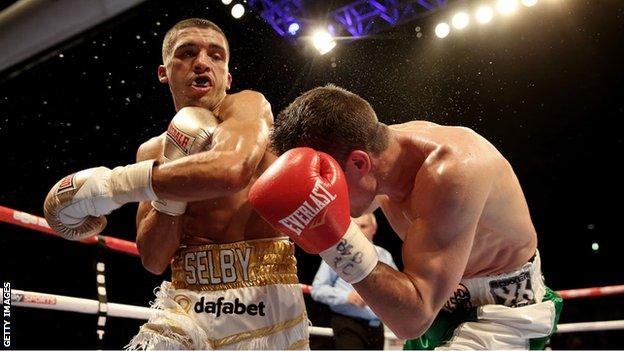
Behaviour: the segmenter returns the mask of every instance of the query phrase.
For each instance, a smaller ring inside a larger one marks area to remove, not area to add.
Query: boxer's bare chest
[[[273,237],[280,236],[248,206],[245,193],[223,199],[209,200],[190,204],[183,220],[183,243],[190,244],[224,243]]]
[[[268,152],[259,165],[255,175],[248,186],[240,192],[224,197],[189,203],[183,219],[183,243],[190,244],[224,243],[281,236],[252,209],[248,201],[248,195],[249,189],[258,176],[268,167],[275,157]]]

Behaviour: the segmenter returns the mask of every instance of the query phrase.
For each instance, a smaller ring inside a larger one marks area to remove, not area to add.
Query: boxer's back
[[[266,151],[249,185],[241,191],[229,196],[201,201],[189,202],[185,214],[181,215],[182,229],[182,244],[194,244],[225,243],[238,241],[281,236],[251,208],[248,202],[248,195],[249,189],[253,183],[276,158],[271,152]],[[156,158],[163,154],[165,133],[143,144],[141,148],[146,153]]]
[[[454,162],[462,162],[476,158],[483,169],[484,176],[491,177],[492,183],[486,202],[480,217],[464,277],[481,276],[503,272],[519,267],[535,253],[537,242],[536,234],[530,216],[526,201],[518,180],[511,166],[495,147],[482,137],[467,128],[442,126],[427,122],[416,121],[390,127],[408,140],[413,139],[413,143],[419,145],[446,146],[453,151],[443,156],[432,152],[416,176],[414,189],[409,199],[402,203],[391,202],[386,199],[380,199],[380,204],[394,229],[403,237],[407,228],[419,214],[410,212],[411,205],[419,199],[419,181],[426,181],[431,178],[424,176],[423,171],[435,172]]]

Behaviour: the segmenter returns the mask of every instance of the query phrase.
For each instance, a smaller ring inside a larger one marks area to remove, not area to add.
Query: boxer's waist
[[[545,292],[545,287],[541,271],[541,260],[537,251],[536,254],[526,263],[521,267],[511,272],[490,276],[466,279],[462,280],[459,287],[448,300],[444,306],[444,310],[451,311],[461,308],[465,308],[476,307],[491,304],[503,305],[513,307],[519,307],[536,303],[541,302]]]
[[[172,284],[175,289],[186,289],[198,291],[213,291],[274,284],[293,284],[298,283],[297,275],[296,260],[294,256],[294,245],[286,238],[271,238],[220,244],[197,245],[181,247],[176,253],[171,264],[172,270]]]

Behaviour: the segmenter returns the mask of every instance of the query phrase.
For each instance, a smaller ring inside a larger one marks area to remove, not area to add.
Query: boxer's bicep
[[[471,171],[458,170],[461,174],[450,172],[419,189],[419,197],[416,211],[419,215],[412,223],[405,238],[403,248],[404,271],[410,278],[425,304],[424,309],[436,314],[456,289],[465,271],[470,254],[478,222],[487,198],[489,180],[476,172],[470,175]]]
[[[137,237],[139,234],[139,229],[141,225],[141,223],[145,218],[148,213],[152,208],[150,202],[140,202],[138,205],[136,219]]]
[[[243,179],[243,186],[246,186],[266,152],[269,141],[270,126],[274,123],[270,105],[261,93],[250,91],[244,91],[233,96],[228,103],[220,109],[220,115],[224,121],[215,129],[211,151],[228,159],[228,169],[240,172],[239,176]]]
[[[137,221],[137,233],[136,242],[143,266],[149,271],[155,274],[161,274],[168,266],[173,255],[180,245],[182,232],[182,227],[180,224],[180,216],[171,216],[155,211],[149,202],[139,203],[138,213],[143,215],[142,219]]]
[[[261,93],[250,91],[244,91],[233,95],[226,105],[222,106],[219,111],[220,115],[224,121],[219,126],[215,131],[213,138],[213,149],[238,152],[249,157],[261,158],[268,144],[268,140],[269,130],[273,123],[273,116],[271,110],[271,106]]]
[[[181,230],[178,217],[172,217],[155,211],[150,202],[140,202],[138,206],[136,220],[137,234],[136,241],[143,266],[152,273],[159,274],[165,270],[169,263],[171,257],[180,244]],[[138,149],[136,157],[138,162],[151,159],[155,159],[160,160],[163,155],[163,146],[164,134],[143,143]]]
[[[262,158],[267,148],[269,137],[269,127],[265,120],[261,118],[257,118],[252,120],[232,119],[226,121],[220,124],[213,136],[212,152],[221,153],[236,157],[236,160],[247,163],[254,169]]]
[[[462,176],[458,177],[453,173],[416,180],[414,208],[405,208],[405,214],[411,214],[411,223],[404,238],[403,251],[404,271],[399,272],[381,262],[368,277],[354,286],[377,315],[401,338],[416,338],[427,330],[446,301],[456,288],[464,272],[471,250],[477,224],[487,196],[487,183],[481,175],[467,177],[466,170],[458,170]]]

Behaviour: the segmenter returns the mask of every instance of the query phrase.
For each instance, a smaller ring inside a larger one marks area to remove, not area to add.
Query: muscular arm
[[[157,274],[162,274],[169,264],[172,256],[180,245],[181,235],[182,232],[180,222],[181,216],[171,216],[155,210],[149,202],[140,202],[136,216],[137,234],[136,242],[143,266],[152,273]],[[162,144],[160,138],[155,138],[141,145],[137,153],[137,162],[149,159],[158,159],[162,157]]]
[[[208,151],[186,157],[154,167],[152,177],[152,186],[158,197],[172,200],[195,201],[225,196],[240,191],[248,185],[267,148],[269,130],[273,122],[273,118],[270,106],[266,99],[259,93],[251,91],[244,91],[227,97],[215,113],[224,120],[214,132],[212,148]]]
[[[455,166],[440,173],[428,172],[421,173],[416,181],[414,193],[419,195],[415,211],[418,215],[409,228],[403,245],[404,271],[399,272],[380,262],[369,276],[354,286],[376,314],[402,339],[409,339],[418,337],[426,331],[448,298],[456,288],[462,277],[469,257],[479,217],[483,209],[490,187],[489,177],[483,174],[477,175],[478,169],[471,170],[466,166]]]

